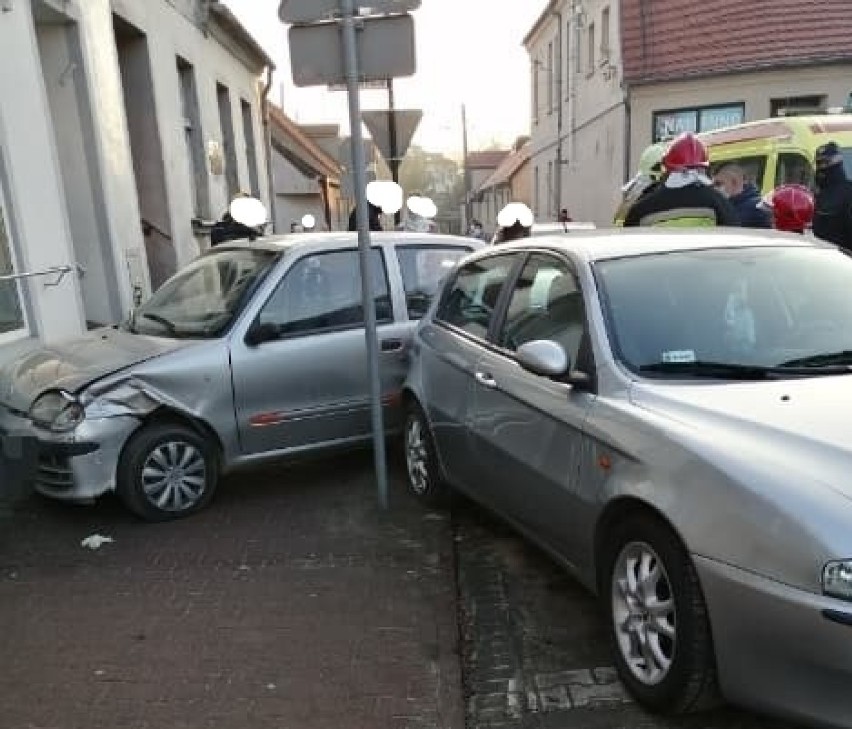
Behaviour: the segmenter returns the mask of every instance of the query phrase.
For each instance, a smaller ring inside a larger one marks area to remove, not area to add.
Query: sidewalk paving
[[[241,474],[226,481],[212,507],[197,516],[170,524],[148,525],[136,521],[111,499],[90,507],[72,507],[32,498],[0,514],[0,726],[8,729],[464,729],[451,524],[447,515],[427,512],[406,494],[398,478],[392,478],[390,512],[380,513],[366,455],[357,454],[316,464]],[[81,546],[81,540],[95,532],[113,538],[94,552]]]

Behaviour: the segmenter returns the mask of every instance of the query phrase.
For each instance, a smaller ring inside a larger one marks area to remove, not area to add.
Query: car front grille
[[[44,454],[40,454],[38,458],[36,475],[35,479],[37,484],[52,489],[71,489],[73,486],[73,473],[70,465],[70,461],[67,457]]]

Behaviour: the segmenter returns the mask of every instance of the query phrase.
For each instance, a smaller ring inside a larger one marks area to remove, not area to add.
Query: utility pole
[[[461,111],[462,115],[463,147],[464,183],[465,218],[464,223],[464,232],[469,227],[471,218],[471,183],[470,172],[468,162],[468,142],[466,112],[466,108],[463,103]]]
[[[388,125],[389,135],[390,157],[388,161],[393,182],[399,184],[399,175],[400,161],[397,150],[397,135],[394,97],[393,78],[387,79],[388,103]],[[394,214],[395,225],[399,225],[401,221],[401,209]]]
[[[563,140],[563,115],[564,93],[563,86],[565,61],[563,57],[564,49],[563,22],[561,10],[557,9],[553,12],[557,20],[559,31],[558,36],[559,50],[556,56],[558,67],[555,76],[557,80],[557,137],[556,160],[556,178],[555,191],[557,220],[561,213],[563,204],[562,197]]]

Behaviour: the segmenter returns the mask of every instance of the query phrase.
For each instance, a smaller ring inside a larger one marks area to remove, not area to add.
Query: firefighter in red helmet
[[[815,207],[814,196],[807,187],[797,184],[786,184],[777,188],[765,196],[759,205],[772,213],[774,227],[778,230],[802,234],[811,227],[814,215]]]
[[[636,202],[629,211],[624,222],[624,226],[660,226],[681,227],[736,226],[740,223],[737,213],[729,201],[716,189],[708,175],[709,159],[706,147],[693,133],[683,133],[673,140],[663,157],[662,164],[664,171],[663,181],[657,190]]]

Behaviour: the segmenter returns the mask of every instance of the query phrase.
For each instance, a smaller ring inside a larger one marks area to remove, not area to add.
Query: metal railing
[[[44,283],[45,287],[54,287],[59,285],[69,273],[76,273],[82,277],[85,273],[85,268],[79,264],[51,267],[40,271],[16,273],[12,274],[0,275],[0,283],[18,281],[33,278],[48,276],[55,276],[54,280]]]

